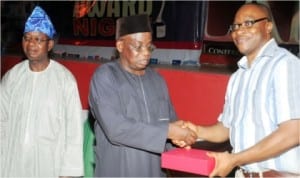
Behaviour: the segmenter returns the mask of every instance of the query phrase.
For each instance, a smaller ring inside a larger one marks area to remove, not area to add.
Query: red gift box
[[[191,149],[177,148],[166,152],[162,153],[161,162],[161,167],[165,168],[170,169],[186,172],[203,175],[209,175],[214,168],[215,164],[215,162],[214,158],[208,157],[206,153],[208,152],[205,150],[195,149]]]

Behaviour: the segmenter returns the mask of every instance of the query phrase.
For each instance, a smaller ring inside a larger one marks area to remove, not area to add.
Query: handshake
[[[198,127],[194,124],[188,121],[178,120],[173,122],[172,122],[169,124],[168,137],[172,142],[174,144],[177,146],[182,147],[189,149],[191,145],[195,143],[199,137]]]

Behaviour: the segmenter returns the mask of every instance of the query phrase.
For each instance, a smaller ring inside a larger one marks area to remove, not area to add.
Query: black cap
[[[148,15],[144,14],[140,15],[138,15],[128,16],[117,19],[116,24],[116,39],[118,39],[123,36],[125,35],[137,33],[142,32],[152,32],[152,30],[150,20]]]

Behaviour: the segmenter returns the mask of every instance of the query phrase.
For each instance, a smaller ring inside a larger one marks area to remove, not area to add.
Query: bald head
[[[257,3],[247,3],[243,5],[238,9],[238,10],[235,16],[235,17],[241,13],[242,12],[246,12],[244,11],[248,12],[249,10],[249,14],[254,15],[252,14],[257,14],[257,16],[260,15],[264,17],[267,17],[271,22],[272,20],[272,16],[270,10],[266,5]]]

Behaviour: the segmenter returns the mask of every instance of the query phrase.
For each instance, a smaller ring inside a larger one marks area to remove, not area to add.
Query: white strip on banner
[[[92,60],[102,59],[105,60],[110,60],[115,58],[115,47],[90,46],[63,45],[57,44],[54,48],[54,52],[58,57],[67,58],[74,58]],[[200,66],[199,60],[201,53],[201,49],[166,49],[158,48],[153,51],[150,62],[153,64],[162,64],[179,65]]]
[[[89,111],[84,109],[82,111],[82,117],[83,125],[88,118],[88,115]]]

